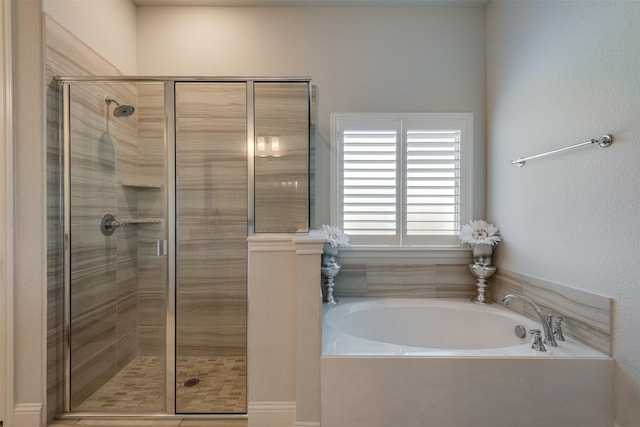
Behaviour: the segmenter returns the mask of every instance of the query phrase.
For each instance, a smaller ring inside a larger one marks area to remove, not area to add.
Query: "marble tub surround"
[[[476,294],[475,279],[468,270],[468,264],[471,260],[470,252],[458,252],[441,259],[440,263],[425,263],[424,258],[372,256],[353,249],[340,252],[341,273],[337,278],[333,293],[338,297],[406,297],[429,298],[473,298]],[[606,354],[611,354],[611,308],[612,302],[610,298],[590,293],[563,285],[499,269],[495,275],[488,279],[488,294],[492,301],[499,304],[505,295],[511,293],[526,296],[539,304],[542,309],[556,316],[563,316],[563,330],[577,340]],[[508,307],[533,319],[537,319],[537,315],[528,307],[514,300]]]
[[[516,294],[524,296],[536,302],[544,312],[563,317],[563,332],[581,342],[606,354],[611,355],[611,320],[612,302],[611,298],[591,293],[564,285],[551,282],[536,278],[499,269],[490,283],[491,297],[495,303],[499,303],[506,294]],[[513,310],[519,312],[533,319],[539,318],[528,305],[515,299],[507,306]]]
[[[336,281],[334,292],[336,296],[353,297],[405,297],[428,298],[472,298],[475,294],[475,278],[469,273],[467,265],[443,264],[406,264],[381,260],[369,262],[352,264],[345,258],[340,256],[342,270]]]

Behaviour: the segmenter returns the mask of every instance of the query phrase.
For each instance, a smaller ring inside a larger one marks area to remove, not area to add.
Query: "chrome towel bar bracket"
[[[613,137],[609,134],[605,134],[596,139],[593,139],[565,147],[539,154],[514,160],[511,161],[511,164],[515,164],[521,167],[525,165],[526,161],[543,157],[565,151],[580,147],[586,145],[590,145],[596,143],[603,148],[609,147],[613,141]]]

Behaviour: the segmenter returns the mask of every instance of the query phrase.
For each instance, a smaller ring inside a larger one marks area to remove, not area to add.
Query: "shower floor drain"
[[[191,378],[184,381],[183,386],[186,387],[192,387],[198,384],[201,381],[197,378]]]

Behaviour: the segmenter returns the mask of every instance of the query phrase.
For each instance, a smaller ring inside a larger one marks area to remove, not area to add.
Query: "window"
[[[471,201],[466,181],[471,175],[472,114],[350,114],[334,113],[332,117],[332,146],[336,147],[333,168],[332,194],[334,222],[340,225],[350,237],[354,245],[416,246],[458,244],[458,234],[462,223],[466,222]]]

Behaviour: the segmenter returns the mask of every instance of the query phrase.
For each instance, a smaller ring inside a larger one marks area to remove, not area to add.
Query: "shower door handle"
[[[165,240],[157,240],[157,256],[166,256],[167,254],[167,241]]]

